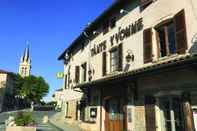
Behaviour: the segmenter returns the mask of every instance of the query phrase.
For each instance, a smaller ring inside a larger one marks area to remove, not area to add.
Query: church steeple
[[[23,55],[22,55],[19,67],[19,73],[22,77],[26,77],[30,76],[31,66],[30,52],[29,49],[29,44],[27,41],[27,47],[26,47]]]

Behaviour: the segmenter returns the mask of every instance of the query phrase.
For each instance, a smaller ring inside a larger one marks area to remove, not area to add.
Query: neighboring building
[[[120,131],[124,130],[131,131],[192,131],[197,130],[197,47],[197,0],[117,0],[83,31],[80,35],[60,56],[58,60],[64,60],[65,86],[65,91],[70,90],[80,93],[72,104],[70,100],[65,102],[72,105],[73,116],[77,121],[79,117],[83,122],[81,126],[84,130],[109,131]],[[64,93],[74,98],[74,94]],[[82,90],[84,93],[80,101],[81,93]]]
[[[29,45],[25,50],[23,56],[22,55],[19,67],[19,75],[23,76],[21,77],[26,77],[30,76],[31,70],[31,62],[29,50]]]
[[[6,94],[7,95],[11,96],[13,93],[13,80],[11,76],[11,73],[0,69],[0,112],[10,107],[6,107],[8,106],[13,103],[12,102],[12,101],[7,100],[9,99],[4,99],[6,98]]]
[[[58,89],[58,91],[57,89],[53,95],[53,101],[57,102],[57,108],[62,108],[63,100],[64,96],[63,89]]]

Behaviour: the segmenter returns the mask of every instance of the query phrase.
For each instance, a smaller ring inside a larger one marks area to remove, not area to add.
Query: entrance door
[[[183,131],[184,129],[183,125],[184,125],[182,109],[181,102],[180,98],[172,97],[168,98],[170,97],[164,97],[166,98],[161,98],[159,102],[160,104],[161,116],[162,122],[161,120],[162,131]]]
[[[118,99],[108,99],[110,100],[106,100],[105,109],[106,109],[105,120],[105,130],[108,131],[123,131],[124,129],[124,118],[123,107],[123,103]]]

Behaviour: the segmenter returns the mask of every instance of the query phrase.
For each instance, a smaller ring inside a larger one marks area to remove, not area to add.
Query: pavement
[[[56,113],[52,116],[49,118],[50,123],[63,131],[81,131],[79,127],[79,123],[75,122],[71,125],[67,123],[65,119],[63,114],[61,113],[63,112],[58,112]]]
[[[53,111],[48,112],[40,111],[36,111],[34,112],[33,113],[33,119],[36,121],[37,125],[37,131],[64,131],[64,129],[66,129],[66,131],[74,131],[76,130],[71,130],[73,129],[69,127],[67,128],[62,129],[61,125],[60,126],[61,128],[60,128],[54,124],[50,123],[51,122],[47,123],[43,123],[42,120],[43,122],[43,118],[46,114],[47,116],[48,114],[49,118],[54,118],[51,116],[56,116],[55,114],[57,113]],[[7,120],[11,114],[12,115],[16,113],[14,112],[3,112],[5,113],[0,113],[0,131],[5,131],[5,120]]]

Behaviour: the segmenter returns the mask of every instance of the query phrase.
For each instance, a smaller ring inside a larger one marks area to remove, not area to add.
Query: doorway
[[[178,97],[164,97],[159,99],[160,112],[161,118],[161,127],[162,131],[184,131],[184,127],[183,112],[181,101],[182,100]]]
[[[106,109],[105,116],[105,130],[108,131],[124,131],[125,129],[125,114],[123,110],[123,104],[124,104],[122,100],[117,98],[110,98],[105,101],[105,111]]]

